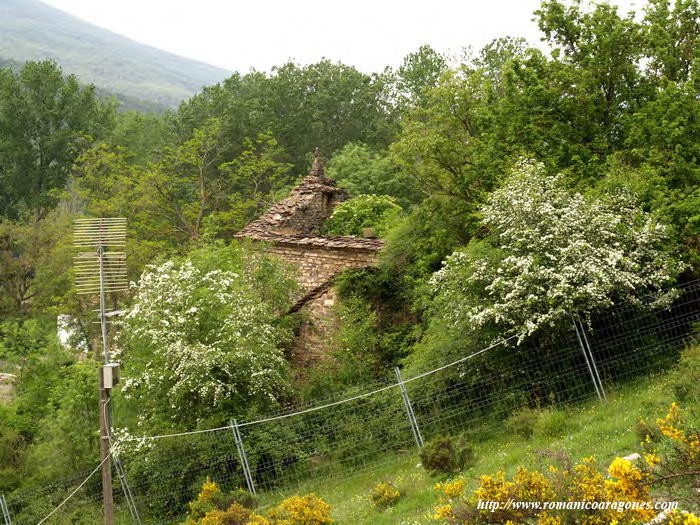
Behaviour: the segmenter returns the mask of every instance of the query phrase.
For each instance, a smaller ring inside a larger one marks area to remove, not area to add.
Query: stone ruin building
[[[292,310],[305,312],[304,320],[294,346],[292,359],[297,366],[309,366],[323,357],[328,348],[328,343],[338,324],[333,307],[336,301],[336,293],[332,286],[334,277],[346,269],[371,267],[377,263],[378,252],[384,244],[381,239],[350,236],[324,235],[320,233],[323,224],[338,203],[348,199],[347,194],[325,175],[323,163],[317,148],[310,172],[290,193],[288,197],[270,207],[266,213],[250,223],[238,233],[236,237],[265,242],[267,252],[278,256],[298,269],[301,292]]]

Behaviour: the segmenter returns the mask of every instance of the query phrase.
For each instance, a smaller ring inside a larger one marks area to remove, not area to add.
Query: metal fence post
[[[118,455],[113,455],[114,464],[123,489],[125,498],[131,515],[134,522],[140,525],[142,524],[131,489],[127,481],[126,475],[120,458]]]
[[[607,399],[598,371],[583,324],[577,314],[575,318],[572,314],[571,317],[572,321],[582,352],[583,352],[587,367],[596,391],[597,396],[600,400]]]
[[[607,400],[607,397],[603,385],[602,380],[599,374],[596,362],[593,355],[592,351],[585,328],[583,323],[578,313],[577,316],[582,335],[588,351],[593,369],[596,376],[601,393],[604,399]]]
[[[4,519],[5,525],[12,525],[12,520],[10,514],[9,508],[6,501],[4,494],[0,495],[0,510],[2,510],[2,514]]]
[[[416,417],[414,412],[406,389],[402,377],[399,367],[395,367],[395,371],[398,383],[403,401],[407,414],[413,435],[417,445],[419,448],[423,448],[424,443]]]
[[[252,495],[256,495],[256,491],[251,471],[248,462],[247,456],[244,447],[239,427],[236,420],[231,420],[230,423],[243,471],[248,490]]]

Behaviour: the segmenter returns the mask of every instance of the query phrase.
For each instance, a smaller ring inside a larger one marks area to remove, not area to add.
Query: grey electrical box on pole
[[[100,382],[101,388],[107,389],[111,389],[115,387],[119,382],[120,378],[120,367],[118,363],[109,363],[101,367]]]

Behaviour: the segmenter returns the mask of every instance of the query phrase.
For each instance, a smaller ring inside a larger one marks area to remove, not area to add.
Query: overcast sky
[[[251,69],[266,70],[289,59],[305,64],[316,61],[323,57],[353,65],[366,72],[379,71],[386,65],[398,66],[402,57],[426,43],[441,51],[457,52],[466,45],[477,49],[494,38],[507,35],[524,37],[536,45],[540,39],[531,13],[539,6],[539,0],[425,0],[421,2],[410,0],[360,0],[339,2],[326,0],[43,0],[52,5],[90,22],[146,44],[232,70],[245,72]],[[626,11],[635,5],[634,0],[610,0]]]

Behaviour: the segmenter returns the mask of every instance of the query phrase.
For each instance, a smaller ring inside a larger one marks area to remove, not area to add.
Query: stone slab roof
[[[260,217],[250,223],[238,233],[236,237],[288,245],[306,246],[320,248],[377,251],[383,246],[383,240],[374,238],[364,238],[352,236],[324,236],[316,233],[321,225],[318,214],[303,220],[312,221],[301,226],[297,225],[291,226],[295,219],[304,216],[305,211],[318,202],[319,197],[336,202],[346,200],[348,196],[343,189],[337,187],[334,181],[326,177],[320,154],[317,148],[311,170],[291,192],[288,197],[273,205]]]
[[[260,241],[281,244],[334,249],[349,249],[371,251],[377,251],[383,247],[384,243],[383,239],[375,238],[367,238],[352,236],[341,236],[337,235],[319,236],[296,234],[282,234],[261,230],[253,230],[246,228],[245,234],[242,230],[237,236],[244,237]]]

